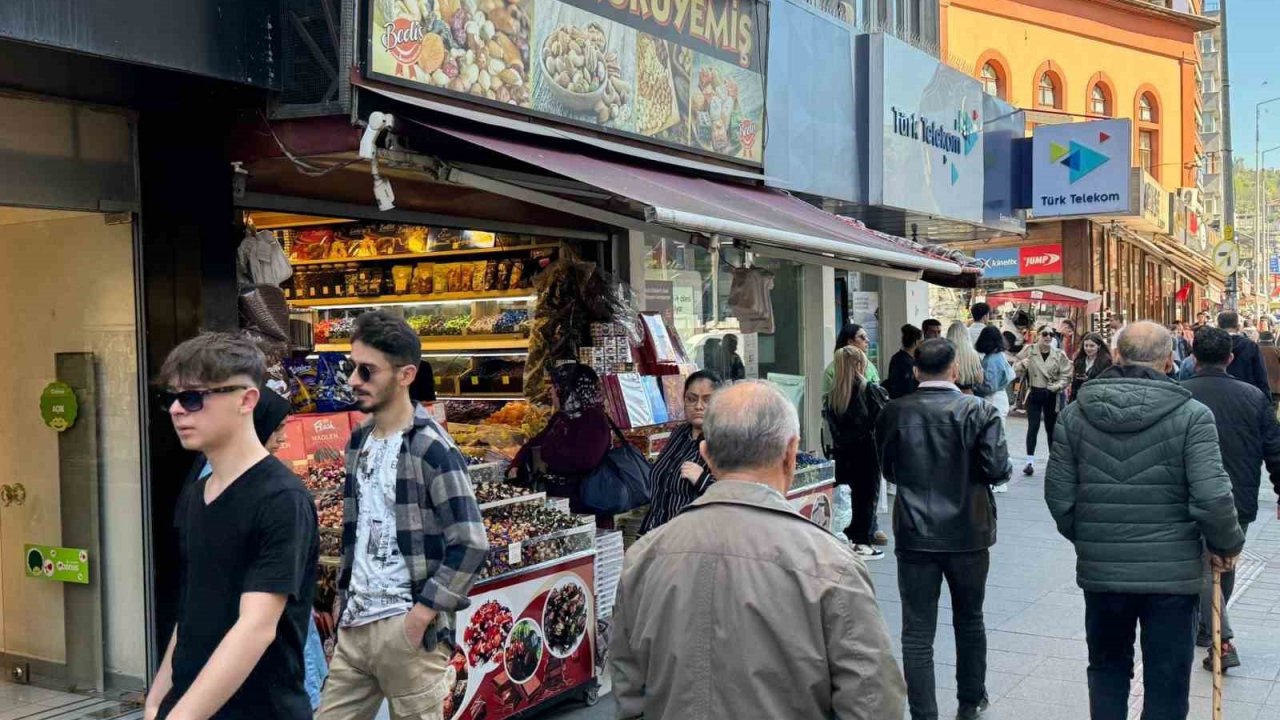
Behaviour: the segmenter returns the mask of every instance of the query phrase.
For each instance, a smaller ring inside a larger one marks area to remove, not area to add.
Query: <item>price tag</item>
[[[508,376],[504,375],[503,377],[502,375],[502,385],[507,386],[510,384],[510,376]]]
[[[475,386],[480,384],[479,381],[479,377],[477,376],[472,376],[470,379],[471,385]]]
[[[509,544],[508,549],[508,565],[518,565],[522,563],[522,542],[517,541]]]

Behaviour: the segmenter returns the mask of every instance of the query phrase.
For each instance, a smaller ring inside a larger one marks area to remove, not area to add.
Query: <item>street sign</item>
[[[1233,242],[1224,240],[1215,245],[1212,254],[1212,259],[1217,270],[1224,275],[1232,275],[1238,270],[1240,263],[1240,256],[1239,247]]]
[[[1230,242],[1234,240],[1234,225],[1225,225],[1223,232],[1223,237],[1224,241]]]

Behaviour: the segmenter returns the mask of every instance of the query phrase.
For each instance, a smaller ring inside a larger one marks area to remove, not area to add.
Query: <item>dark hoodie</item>
[[[1045,499],[1061,533],[1076,545],[1078,583],[1086,592],[1198,594],[1202,584],[1202,541],[1221,554],[1238,554],[1244,542],[1237,520],[1230,479],[1223,466],[1214,418],[1208,407],[1192,399],[1191,393],[1155,370],[1133,365],[1113,367],[1081,388],[1078,399],[1060,414],[1045,480]]]
[[[1234,359],[1227,369],[1228,374],[1257,387],[1270,398],[1270,385],[1264,361],[1257,343],[1242,334],[1232,334],[1232,351]]]

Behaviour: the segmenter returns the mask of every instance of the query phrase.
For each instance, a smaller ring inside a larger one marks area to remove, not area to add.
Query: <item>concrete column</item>
[[[882,350],[880,354],[880,364],[881,376],[885,377],[887,373],[889,358],[900,349],[900,328],[903,324],[910,323],[919,327],[923,321],[929,317],[928,284],[922,281],[908,281],[889,278],[880,278],[881,296],[880,314]]]
[[[802,449],[817,450],[821,449],[821,436],[822,384],[825,368],[830,359],[837,331],[834,285],[835,272],[833,268],[813,265],[804,265],[802,273],[801,307],[802,329],[801,337],[803,373],[806,377],[804,401],[802,405]]]

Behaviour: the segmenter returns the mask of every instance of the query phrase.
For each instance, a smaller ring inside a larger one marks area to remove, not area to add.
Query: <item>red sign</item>
[[[1023,276],[1034,275],[1059,274],[1063,272],[1062,253],[1062,247],[1059,243],[1048,245],[1026,246],[1019,248],[1019,275]]]

